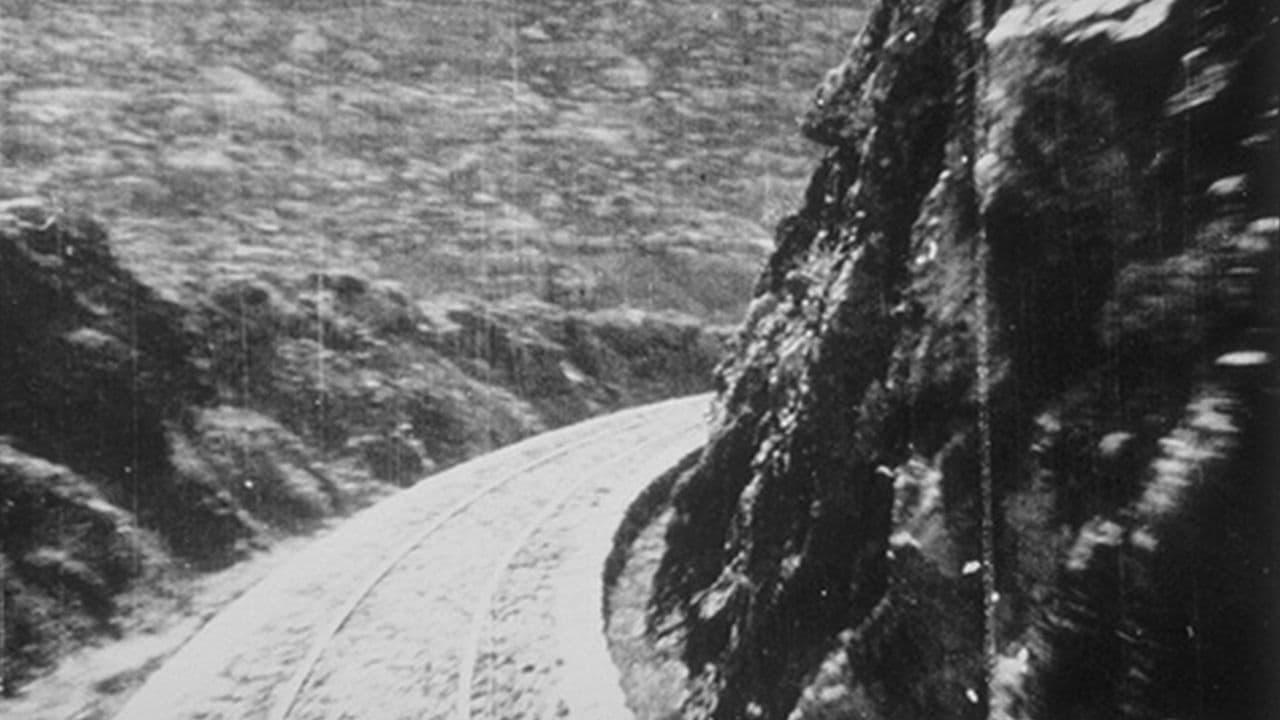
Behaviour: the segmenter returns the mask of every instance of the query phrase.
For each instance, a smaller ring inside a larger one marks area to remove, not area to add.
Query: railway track
[[[438,475],[348,521],[221,613],[149,680],[116,717],[125,720],[149,718],[445,718],[604,717],[624,713],[601,633],[599,574],[612,532],[627,503],[644,484],[705,440],[705,395],[635,409],[539,436]]]

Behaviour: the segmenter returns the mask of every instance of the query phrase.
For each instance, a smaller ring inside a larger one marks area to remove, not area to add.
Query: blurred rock
[[[314,27],[304,27],[297,32],[287,44],[286,51],[289,57],[296,62],[301,63],[314,62],[321,55],[327,52],[330,46],[328,40],[320,30]]]
[[[366,52],[358,50],[349,50],[340,55],[340,60],[345,67],[351,70],[368,75],[375,75],[383,72],[383,64],[376,58],[372,55]]]
[[[425,450],[422,443],[400,428],[391,434],[382,436],[365,435],[350,439],[347,445],[362,457],[377,478],[401,487],[411,486],[435,470],[435,463],[425,456]]]
[[[649,86],[651,82],[651,72],[645,64],[634,56],[627,56],[618,64],[608,68],[603,73],[606,82],[613,87],[630,90],[640,90]]]
[[[283,101],[277,94],[254,76],[236,67],[224,65],[207,68],[201,72],[201,78],[214,88],[215,92],[212,99],[216,102],[232,105],[251,106],[259,110],[281,105]]]

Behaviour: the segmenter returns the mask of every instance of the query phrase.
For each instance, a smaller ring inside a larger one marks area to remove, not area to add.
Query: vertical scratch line
[[[991,366],[990,312],[988,265],[990,258],[986,220],[975,168],[980,154],[985,153],[988,141],[985,117],[981,105],[985,95],[989,59],[985,47],[988,18],[987,0],[972,0],[970,4],[970,27],[973,35],[974,71],[972,119],[974,126],[973,148],[968,157],[970,179],[975,192],[977,272],[976,284],[977,342],[977,388],[981,500],[981,568],[983,623],[983,655],[986,713],[989,720],[995,720],[995,706],[993,702],[997,651],[997,615],[999,598],[995,562],[995,503],[990,400]]]

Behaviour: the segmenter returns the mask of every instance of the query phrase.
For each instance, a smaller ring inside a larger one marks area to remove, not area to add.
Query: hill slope
[[[688,1],[605,2],[454,0],[352,2],[253,0],[147,3],[12,0],[0,20],[0,196],[49,196],[109,220],[123,259],[151,282],[181,288],[198,284],[225,264],[325,268],[339,266],[401,281],[413,295],[459,292],[495,300],[522,292],[573,306],[670,309],[736,322],[768,246],[768,228],[800,190],[813,149],[788,131],[819,68],[835,59],[832,33],[860,10],[808,3]]]

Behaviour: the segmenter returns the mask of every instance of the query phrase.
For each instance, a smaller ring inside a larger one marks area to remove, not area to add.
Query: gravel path
[[[629,500],[649,481],[705,440],[705,395],[630,410],[539,436],[440,474],[355,517],[228,607],[150,679],[117,716],[122,720],[166,718],[449,718],[627,717],[601,632],[601,571],[611,536]]]

